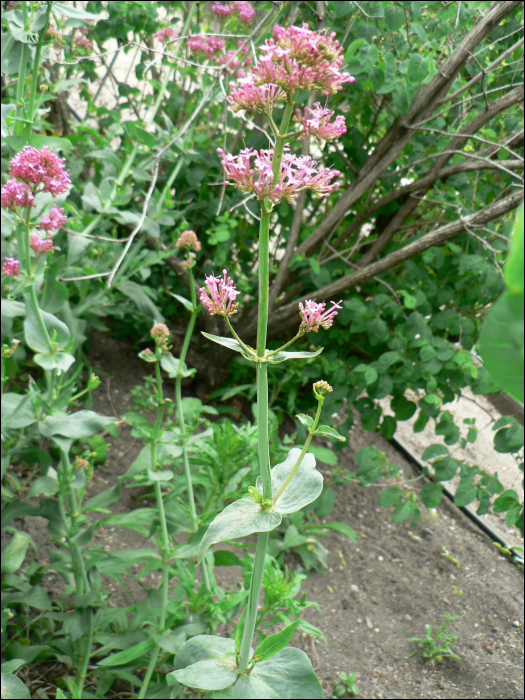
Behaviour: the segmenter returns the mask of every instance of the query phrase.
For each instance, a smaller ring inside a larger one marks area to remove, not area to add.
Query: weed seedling
[[[419,643],[421,650],[422,657],[426,664],[436,665],[442,662],[443,658],[453,658],[459,660],[461,657],[454,652],[451,645],[457,641],[458,637],[457,633],[448,634],[446,630],[450,621],[456,619],[456,615],[451,616],[447,614],[444,614],[445,623],[439,629],[435,637],[432,637],[432,625],[425,625],[426,635],[424,638],[416,638],[412,637],[407,641]],[[417,651],[411,654],[411,656],[417,653]]]
[[[334,690],[333,697],[338,698],[342,697],[348,694],[356,696],[360,695],[359,694],[359,689],[355,682],[356,675],[352,673],[353,674],[347,674],[342,671],[339,675],[340,681],[335,687]]]

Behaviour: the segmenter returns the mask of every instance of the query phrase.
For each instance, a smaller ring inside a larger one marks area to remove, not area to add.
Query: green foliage
[[[334,687],[333,697],[337,698],[345,696],[347,694],[355,696],[359,696],[359,689],[355,682],[356,674],[347,674],[344,672],[340,672],[339,675],[340,682]]]
[[[432,635],[432,625],[425,625],[426,633],[425,638],[418,638],[412,637],[407,641],[419,643],[422,658],[426,664],[433,666],[439,664],[446,658],[461,659],[461,657],[454,652],[452,645],[457,642],[459,636],[455,633],[447,634],[447,629],[450,622],[457,618],[456,614],[452,616],[444,614],[445,622],[438,630],[434,638]]]

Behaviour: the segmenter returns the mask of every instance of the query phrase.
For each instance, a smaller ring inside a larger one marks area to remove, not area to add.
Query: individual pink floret
[[[2,268],[3,273],[7,276],[19,276],[19,268],[20,262],[12,257],[10,258],[6,258]]]
[[[49,148],[45,146],[39,151],[27,144],[10,162],[9,174],[13,177],[21,180],[35,189],[43,185],[43,192],[50,192],[54,197],[66,191],[71,182],[69,175],[64,166],[65,159],[61,159]]]
[[[197,237],[196,232],[189,230],[182,233],[176,243],[175,248],[179,249],[183,248],[193,250],[197,252],[201,250],[201,244]]]
[[[231,278],[227,278],[227,271],[223,269],[223,278],[218,278],[213,275],[205,277],[206,287],[200,288],[200,301],[209,311],[211,315],[218,315],[229,318],[236,313],[240,303],[232,303],[240,293],[235,287]]]
[[[10,179],[3,187],[1,191],[1,206],[7,209],[13,210],[17,207],[30,208],[34,205],[34,198],[30,186],[23,182],[19,182],[15,179]]]
[[[260,112],[269,114],[273,111],[275,102],[282,102],[286,101],[286,92],[276,85],[264,85],[256,87],[251,78],[244,78],[234,83],[230,83],[231,92],[227,99],[234,114],[240,110],[247,110]]]
[[[35,251],[37,255],[51,251],[54,247],[50,231],[48,231],[46,239],[41,239],[38,234],[39,233],[34,232],[30,234],[30,247]]]
[[[248,1],[236,1],[232,3],[234,8],[238,13],[239,19],[244,23],[248,23],[252,20],[255,15],[255,11]]]
[[[158,31],[157,31],[155,35],[157,39],[163,43],[165,43],[168,41],[173,41],[179,38],[179,34],[170,28],[164,28]]]
[[[225,18],[231,15],[235,11],[233,7],[224,5],[218,2],[216,2],[211,9],[218,17]]]
[[[300,110],[296,110],[297,116],[292,120],[301,124],[304,130],[297,140],[301,140],[312,134],[317,141],[337,139],[347,131],[344,117],[341,115],[337,116],[331,124],[329,120],[333,117],[334,113],[328,109],[322,109],[320,103],[315,103],[313,109],[305,108],[305,116],[303,117]]]
[[[58,230],[63,227],[67,220],[67,216],[63,214],[65,213],[63,208],[58,209],[56,205],[53,205],[48,215],[43,215],[41,219],[39,230],[54,231]]]
[[[318,303],[312,300],[305,300],[305,304],[299,303],[300,314],[303,319],[299,330],[305,333],[312,332],[318,332],[319,328],[328,329],[333,325],[333,319],[337,314],[337,310],[342,309],[341,302],[336,303],[332,301],[333,307],[325,312],[326,302]]]
[[[319,163],[308,156],[296,156],[288,151],[290,147],[286,146],[282,158],[279,177],[275,183],[272,167],[273,151],[267,150],[256,151],[251,149],[244,149],[236,156],[217,148],[226,177],[236,188],[244,192],[253,192],[259,200],[266,198],[277,204],[283,200],[290,202],[295,201],[302,190],[310,190],[318,197],[326,196],[339,187],[339,183],[331,183],[332,179],[339,176],[341,172],[328,168],[322,168]],[[254,158],[253,166],[250,160]]]

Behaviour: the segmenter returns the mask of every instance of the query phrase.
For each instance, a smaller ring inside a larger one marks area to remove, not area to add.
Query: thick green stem
[[[160,649],[160,645],[156,645],[153,650],[147,670],[139,693],[137,697],[141,699],[145,698],[148,688],[151,677],[155,669]]]
[[[93,640],[94,626],[94,614],[93,609],[90,608],[89,614],[87,635],[81,669],[77,675],[77,684],[79,693],[79,697],[82,697],[82,692],[85,681],[86,681]]]
[[[25,83],[28,59],[29,57],[29,44],[23,41],[21,50],[18,77],[16,99],[17,103],[16,112],[16,120],[14,130],[15,135],[21,135],[24,131],[24,124],[21,120],[25,110],[24,95],[25,97]],[[22,6],[24,21],[24,28],[28,29],[28,17],[27,0],[23,0]]]
[[[259,288],[257,341],[256,350],[258,358],[264,358],[266,351],[268,316],[269,284],[269,235],[270,217],[273,206],[269,200],[262,200],[261,205],[261,214],[259,244]],[[263,499],[270,499],[272,494],[269,452],[268,407],[268,379],[266,362],[257,362],[257,411],[259,467],[263,484]],[[251,581],[239,662],[241,670],[246,670],[249,661],[251,646],[255,628],[269,533],[259,533]],[[295,100],[291,97],[284,111],[280,132],[277,138],[272,164],[274,176],[274,184],[278,181],[284,146]]]
[[[267,547],[269,536],[269,532],[265,532],[258,535],[257,545],[254,562],[251,580],[249,598],[247,606],[246,621],[241,646],[239,662],[240,669],[243,671],[247,668],[250,658],[251,645],[254,633],[263,574]]]
[[[33,70],[31,86],[27,115],[28,122],[25,126],[25,135],[29,140],[34,123],[35,102],[38,78],[38,73],[40,66],[40,60],[43,42],[49,21],[52,7],[52,3],[48,3],[45,23],[40,32],[33,65]]]

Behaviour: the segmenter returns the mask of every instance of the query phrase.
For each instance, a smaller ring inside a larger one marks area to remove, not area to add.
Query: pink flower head
[[[55,231],[63,227],[67,220],[67,216],[64,215],[64,209],[62,208],[58,209],[56,205],[53,205],[48,215],[43,215],[41,219],[39,230]]]
[[[36,189],[43,185],[43,191],[51,193],[54,197],[66,191],[71,182],[68,172],[64,168],[65,159],[61,159],[49,148],[45,146],[39,151],[28,144],[11,160],[9,174]]]
[[[226,46],[225,41],[217,37],[209,36],[206,41],[203,47],[204,52],[209,59],[215,56],[215,54],[223,52]]]
[[[322,109],[320,103],[315,103],[313,109],[305,108],[305,115],[303,118],[299,109],[296,112],[297,116],[293,118],[293,121],[300,123],[304,129],[299,138],[301,140],[312,134],[318,143],[323,140],[332,140],[338,138],[347,131],[344,117],[341,115],[337,116],[331,124],[329,120],[333,117],[334,113],[328,109]]]
[[[327,196],[335,189],[339,187],[339,183],[331,183],[332,179],[340,175],[339,171],[323,168],[309,156],[297,156],[290,153],[289,147],[285,146],[279,175],[275,183],[272,168],[273,151],[265,150],[257,151],[250,149],[243,149],[237,157],[225,152],[221,149],[217,149],[227,179],[238,189],[244,192],[254,192],[258,200],[269,198],[275,205],[284,200],[291,202],[297,199],[299,192],[310,189],[319,197]],[[250,160],[254,157],[253,166]]]
[[[234,13],[234,8],[230,6],[223,5],[219,2],[215,2],[211,9],[217,16],[221,18],[225,18],[229,16]]]
[[[286,93],[279,86],[271,84],[258,87],[255,86],[251,78],[247,78],[236,81],[238,83],[230,83],[231,92],[227,99],[233,112],[236,113],[241,110],[247,110],[271,114],[274,108],[275,102],[282,102],[286,101]]]
[[[51,239],[51,234],[48,230],[47,236],[44,240],[40,238],[37,232],[30,233],[30,246],[36,253],[38,256],[42,253],[46,253],[54,249],[53,241]]]
[[[231,278],[227,278],[227,271],[223,269],[223,278],[218,278],[213,275],[205,277],[206,287],[200,288],[200,301],[209,311],[211,315],[218,315],[229,318],[236,313],[240,303],[232,303],[240,293],[235,287]]]
[[[19,276],[19,268],[20,262],[13,258],[6,258],[2,268],[3,273],[7,276]]]
[[[201,250],[201,244],[196,235],[194,231],[190,230],[183,232],[175,244],[175,248],[179,249],[183,248],[193,250],[197,252]]]
[[[92,41],[86,37],[82,33],[78,33],[80,34],[75,35],[75,43],[78,48],[85,50],[86,53],[91,53],[92,49]]]
[[[255,15],[255,11],[248,1],[236,1],[232,3],[234,8],[238,13],[239,19],[244,23],[248,23],[252,20]]]
[[[81,27],[80,29],[79,27],[79,31],[82,35],[86,36],[88,33],[88,27]]]
[[[51,42],[54,48],[58,50],[64,47],[64,41],[62,35],[58,32],[56,28],[52,27],[48,27],[46,31],[46,35],[47,40]]]
[[[327,303],[323,302],[319,304],[312,300],[306,300],[304,305],[299,301],[300,314],[303,319],[299,330],[304,333],[313,332],[318,332],[319,328],[328,329],[333,325],[333,320],[337,313],[337,309],[342,309],[341,302],[329,302],[334,305],[328,311],[324,311]]]
[[[205,41],[205,37],[196,36],[198,37],[190,37],[187,42],[188,47],[192,52],[196,53],[200,52],[204,50]]]
[[[179,38],[179,34],[178,34],[170,28],[164,28],[158,31],[157,31],[155,35],[157,39],[163,43],[165,43],[168,41],[174,41]]]
[[[1,206],[7,209],[13,210],[17,207],[30,208],[34,205],[34,197],[30,187],[27,183],[19,182],[14,179],[10,179],[3,187],[1,191]]]
[[[237,52],[233,50],[229,50],[226,54],[220,54],[215,57],[215,62],[219,65],[223,65],[229,64],[228,68],[234,72],[240,65],[240,61],[235,56]]]
[[[253,70],[253,76],[256,86],[275,82],[288,92],[297,92],[301,90],[316,90],[326,95],[338,92],[346,82],[354,83],[355,79],[347,73],[340,72],[344,59],[342,55],[343,49],[335,39],[336,33],[328,35],[311,31],[306,23],[301,28],[293,26],[285,29],[276,25],[273,32],[273,38],[267,41],[261,48],[265,55]]]

